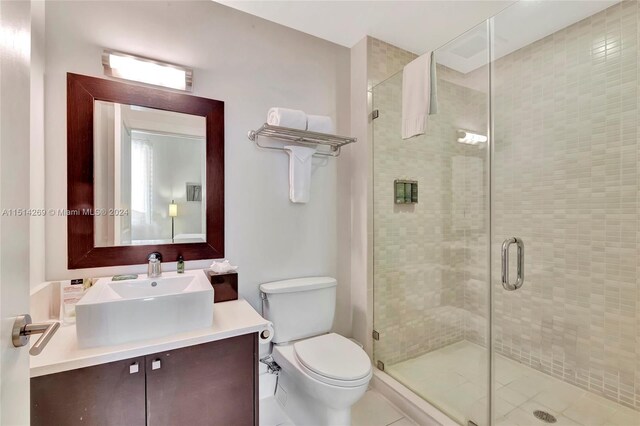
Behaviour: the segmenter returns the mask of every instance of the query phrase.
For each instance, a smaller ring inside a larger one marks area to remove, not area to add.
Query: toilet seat
[[[293,344],[293,351],[296,359],[307,374],[316,379],[325,383],[337,386],[350,387],[358,386],[370,380],[372,368],[370,360],[365,351],[349,339],[334,333],[323,335],[299,341]]]

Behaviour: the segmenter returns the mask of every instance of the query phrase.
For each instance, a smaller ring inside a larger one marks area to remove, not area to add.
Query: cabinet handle
[[[135,374],[139,372],[139,364],[136,362],[129,366],[129,370],[130,374]]]
[[[152,361],[152,370],[156,370],[161,368],[161,360],[159,359],[155,359],[157,360]]]

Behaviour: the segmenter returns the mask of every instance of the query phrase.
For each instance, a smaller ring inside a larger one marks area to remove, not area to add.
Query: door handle
[[[512,237],[505,240],[502,245],[502,285],[505,290],[511,291],[519,289],[524,284],[524,244],[521,238],[516,237]],[[515,283],[511,283],[509,277],[509,249],[512,243],[517,245],[517,278]]]
[[[27,345],[32,334],[42,334],[36,342],[31,348],[29,352],[32,355],[39,355],[58,329],[60,325],[60,322],[44,323],[32,323],[32,320],[29,314],[17,316],[12,329],[12,342],[15,347],[21,347]]]

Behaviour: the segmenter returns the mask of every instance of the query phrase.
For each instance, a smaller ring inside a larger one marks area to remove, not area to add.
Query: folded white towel
[[[436,85],[435,66],[436,65],[432,52],[423,55],[406,65],[403,70],[402,105],[402,138],[407,139],[417,135],[424,134],[426,130],[428,115],[437,113]]]
[[[267,122],[269,125],[278,126],[302,130],[306,130],[307,126],[307,116],[305,112],[300,110],[291,109],[275,107],[271,107],[268,112]]]
[[[283,146],[290,156],[289,169],[290,200],[295,203],[307,203],[310,198],[311,175],[312,165],[312,157],[316,150],[312,148],[297,146]]]
[[[318,115],[307,115],[307,130],[315,132],[333,134],[334,130],[333,122],[332,118],[328,116]]]

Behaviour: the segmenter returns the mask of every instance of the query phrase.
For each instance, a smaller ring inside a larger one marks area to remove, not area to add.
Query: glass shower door
[[[479,425],[487,425],[489,417],[489,357],[488,200],[488,151],[487,142],[489,110],[488,25],[484,23],[436,51],[437,72],[438,114],[429,117],[426,134],[405,140],[401,139],[402,105],[402,71],[373,87],[373,106],[379,116],[373,120],[374,230],[374,359],[377,367],[462,424],[472,421]]]
[[[426,134],[406,140],[401,139],[402,72],[372,87],[373,105],[379,116],[373,121],[374,359],[378,367],[461,424],[526,426],[547,424],[636,426],[640,424],[640,213],[640,120],[639,87],[640,3],[636,1],[530,2],[519,2],[436,51],[439,114],[430,117]]]
[[[640,424],[640,333],[638,259],[640,170],[638,164],[638,26],[640,18],[637,1],[619,2],[518,2],[492,19],[492,178],[491,203],[492,255],[493,425],[524,425],[563,424],[632,426]],[[518,241],[524,245],[524,261],[518,273]],[[557,26],[541,33],[540,18]],[[504,244],[507,256],[501,255]]]

